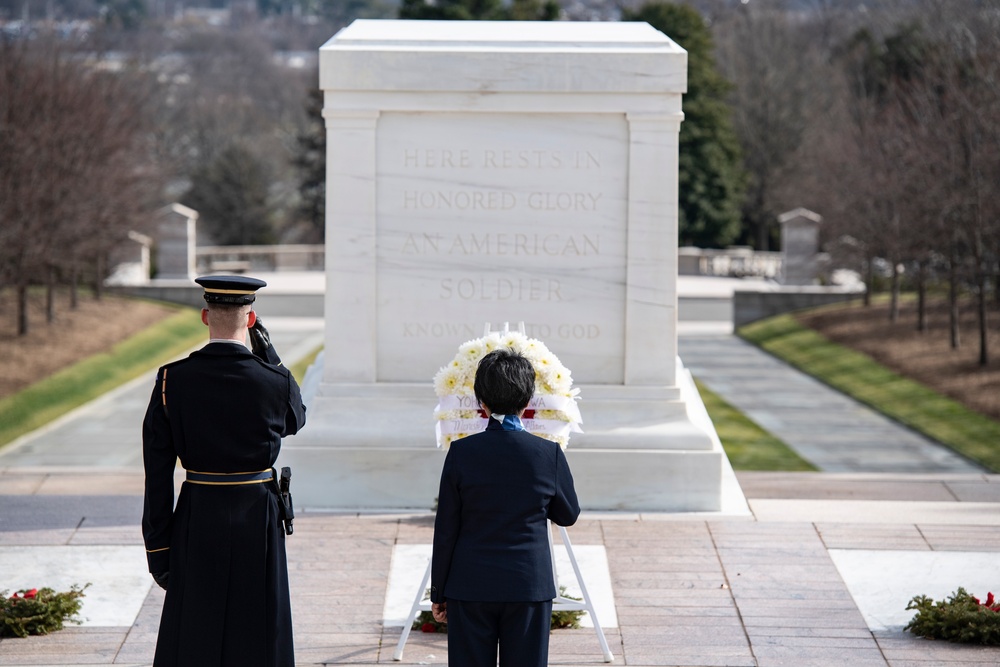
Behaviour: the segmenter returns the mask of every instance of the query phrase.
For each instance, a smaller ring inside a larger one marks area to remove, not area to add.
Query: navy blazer
[[[506,431],[495,419],[489,419],[485,431],[452,443],[442,470],[434,535],[431,586],[431,602],[442,602],[448,599],[483,602],[535,602],[553,599],[556,595],[549,547],[547,519],[561,526],[571,526],[578,518],[580,510],[571,473],[565,455],[558,444],[523,431]]]

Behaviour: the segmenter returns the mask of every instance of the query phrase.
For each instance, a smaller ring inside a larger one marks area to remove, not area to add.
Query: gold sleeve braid
[[[166,385],[167,373],[168,370],[165,366],[163,369],[163,375],[161,385],[161,395],[162,403],[165,413],[167,409],[166,389]]]

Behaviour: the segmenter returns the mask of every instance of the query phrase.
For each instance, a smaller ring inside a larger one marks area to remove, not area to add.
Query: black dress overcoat
[[[241,485],[204,485],[184,482],[174,508],[174,475],[177,458],[186,470],[205,473],[233,473],[265,471],[275,465],[282,437],[296,433],[306,420],[298,385],[287,369],[261,360],[242,344],[213,341],[199,351],[160,369],[143,424],[143,454],[146,477],[143,530],[150,572],[170,571],[154,658],[154,667],[295,667],[284,534],[280,520],[276,490],[271,482]]]
[[[485,431],[452,443],[442,469],[433,541],[431,601],[442,602],[451,599],[473,602],[538,602],[553,599],[556,595],[549,544],[547,520],[566,527],[575,523],[580,511],[573,480],[565,455],[558,444],[523,431],[506,431],[495,419],[489,419]]]

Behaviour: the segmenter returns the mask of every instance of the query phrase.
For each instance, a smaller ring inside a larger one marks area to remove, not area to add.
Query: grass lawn
[[[179,308],[177,313],[116,345],[107,352],[93,355],[31,385],[19,392],[0,401],[0,447],[22,435],[47,424],[56,418],[116,387],[182,354],[205,339],[205,327],[192,308]]]
[[[716,429],[725,451],[734,469],[748,471],[814,471],[817,469],[781,441],[763,429],[745,415],[696,380],[697,387]]]
[[[738,331],[739,335],[779,358],[865,404],[945,445],[994,472],[1000,472],[1000,423],[971,410],[957,402],[885,368],[866,355],[833,343],[815,331],[801,325],[790,315],[783,315],[746,325]]]

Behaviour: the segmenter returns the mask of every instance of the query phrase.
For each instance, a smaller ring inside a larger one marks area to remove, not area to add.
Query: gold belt
[[[263,471],[249,472],[225,473],[186,471],[186,480],[191,483],[205,485],[240,485],[257,484],[269,482],[274,479],[272,468]]]

